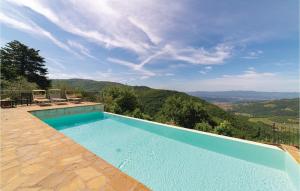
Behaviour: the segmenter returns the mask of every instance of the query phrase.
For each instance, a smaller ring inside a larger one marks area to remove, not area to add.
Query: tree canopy
[[[39,55],[39,50],[36,50],[25,45],[20,42],[15,40],[6,44],[4,47],[1,47],[0,53],[1,67],[1,81],[7,81],[12,82],[16,81],[21,77],[22,77],[31,83],[36,83],[40,88],[47,89],[50,85],[50,80],[48,80],[46,76],[48,72],[45,66],[45,59]],[[5,88],[5,83],[2,83],[2,88]]]
[[[109,87],[105,89],[104,89],[102,93],[104,102],[107,103],[106,106],[106,110],[112,112],[123,114],[127,112],[131,112],[138,108],[139,102],[138,104],[138,99],[136,95],[133,90],[129,88],[117,87]]]
[[[172,121],[176,123],[178,125],[189,128],[194,128],[195,124],[198,123],[203,122],[207,122],[212,123],[210,117],[204,107],[199,102],[195,102],[191,99],[187,99],[181,96],[179,96],[175,95],[168,98],[162,108],[161,112],[167,121]]]

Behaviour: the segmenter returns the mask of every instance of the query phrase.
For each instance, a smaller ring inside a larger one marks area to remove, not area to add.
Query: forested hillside
[[[64,85],[78,89],[81,89],[85,91],[93,91],[97,92],[102,90],[104,88],[110,86],[116,86],[118,85],[123,86],[123,84],[113,82],[103,81],[98,81],[82,79],[55,79],[53,80],[52,81],[52,86],[63,85]]]

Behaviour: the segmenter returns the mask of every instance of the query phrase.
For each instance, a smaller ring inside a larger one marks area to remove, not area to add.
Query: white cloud
[[[104,1],[92,1],[94,0],[86,1],[69,1],[66,3],[61,3],[59,9],[55,9],[52,3],[50,2],[34,0],[21,2],[19,1],[11,0],[9,1],[18,5],[27,7],[44,16],[62,29],[70,33],[80,36],[89,40],[89,41],[98,43],[108,48],[113,47],[128,49],[140,53],[144,53],[149,46],[140,34],[136,33],[136,27],[131,23],[129,26],[128,16],[124,15],[121,11],[116,9],[111,2],[103,0]],[[65,9],[71,10],[73,11],[65,11]]]
[[[86,79],[102,81],[108,81],[124,83],[129,83],[135,80],[137,80],[131,76],[133,75],[129,73],[118,73],[114,72],[110,69],[105,70],[101,71],[97,71],[86,73],[88,72],[79,72],[77,71],[69,73],[65,72],[65,70],[56,67],[51,65],[52,66],[48,66],[49,72],[49,73],[48,77],[51,79],[66,79],[75,78]]]
[[[140,68],[154,59],[166,58],[193,64],[218,64],[222,63],[231,56],[232,48],[224,44],[220,44],[210,49],[189,47],[176,39],[169,39],[168,33],[178,22],[176,19],[179,13],[185,14],[186,9],[185,5],[179,2],[171,3],[156,1],[145,1],[133,0],[130,2],[101,0],[101,1],[88,0],[84,1],[75,0],[57,4],[50,1],[41,1],[37,0],[25,1],[8,0],[18,6],[25,6],[42,15],[65,31],[79,36],[107,48],[121,48],[135,52],[139,56],[139,60],[144,60],[145,64],[140,64]],[[80,51],[87,56],[90,55],[80,47]]]
[[[176,62],[168,62],[169,66],[168,69],[174,69],[191,65],[203,65],[204,69],[198,72],[207,73],[212,69],[210,65],[222,64],[231,58],[236,50],[236,46],[243,46],[248,43],[262,39],[273,37],[270,31],[261,31],[257,23],[263,24],[272,22],[261,22],[257,19],[262,15],[267,17],[264,10],[257,15],[254,14],[254,18],[248,16],[251,11],[255,11],[256,7],[252,9],[243,10],[237,9],[234,15],[230,13],[226,3],[212,9],[211,11],[209,4],[205,5],[192,7],[191,4],[184,1],[136,0],[125,1],[113,0],[87,0],[83,1],[79,0],[52,1],[32,0],[25,1],[11,0],[6,0],[15,6],[28,8],[35,13],[30,15],[40,14],[64,31],[101,46],[108,50],[117,49],[121,49],[130,54],[130,58],[136,58],[135,61],[130,62],[123,59],[111,58],[106,58],[110,62],[125,66],[136,73],[139,77],[145,79],[155,76],[160,76],[161,74],[151,71],[147,65],[161,60],[174,61]],[[33,24],[15,18],[16,23],[11,22],[10,25],[21,30],[39,35],[47,38],[60,47],[68,51],[75,50],[88,57],[94,57],[86,47],[79,43],[71,40],[66,44],[56,38],[50,33]],[[226,81],[233,78],[242,79],[249,78],[251,82],[263,75],[266,78],[275,78],[272,73],[258,73],[254,69],[250,69],[239,75],[226,75],[220,78]],[[246,52],[244,58],[249,59],[257,58],[264,53],[260,50]],[[251,27],[243,25],[248,19],[252,19],[258,22],[251,22]],[[201,44],[201,42],[209,42],[209,47]],[[255,31],[248,31],[249,27],[255,29]],[[211,39],[209,35],[220,37]],[[270,21],[274,21],[273,14],[268,14],[272,16]],[[224,39],[224,41],[220,40],[215,42],[216,39]],[[24,12],[29,13],[28,9]]]
[[[151,55],[147,57],[142,61],[138,64],[118,59],[112,58],[108,58],[108,61],[126,66],[133,70],[138,71],[144,74],[147,73],[147,77],[158,76],[153,73],[145,69],[144,70],[144,66],[154,60],[162,59],[169,60],[183,61],[192,64],[201,64],[205,65],[210,64],[219,64],[224,62],[226,58],[230,57],[230,53],[231,47],[228,47],[222,44],[217,46],[211,51],[207,51],[202,48],[201,49],[187,48],[177,48],[171,45],[167,45],[160,50]],[[206,75],[207,71],[213,68],[210,66],[206,66],[204,71],[199,72]],[[170,66],[174,68],[174,65]]]
[[[79,55],[77,53],[73,51],[65,44],[53,36],[51,33],[40,27],[32,21],[31,20],[27,18],[27,21],[23,21],[19,18],[15,18],[8,16],[7,16],[2,13],[0,13],[0,22],[11,27],[28,33],[32,35],[37,35],[42,37],[47,38],[51,41],[56,45],[61,48],[75,55]]]
[[[240,74],[230,75],[226,75],[220,76],[222,77],[193,81],[191,80],[187,82],[185,81],[172,82],[172,84],[165,84],[164,86],[160,86],[159,88],[176,89],[183,91],[197,91],[201,90],[206,91],[217,91],[240,90],[273,91],[298,91],[299,84],[299,80],[296,78],[291,78],[274,73],[268,72],[259,72],[252,70],[247,70]],[[185,84],[189,84],[188,86]]]
[[[208,72],[212,70],[212,67],[211,66],[208,66],[204,67],[204,70],[200,70],[199,73],[204,74],[204,75],[208,73]]]
[[[91,58],[96,59],[93,55],[91,55],[89,50],[81,44],[77,42],[72,40],[68,40],[67,42],[69,46],[75,48],[79,50],[81,54]]]
[[[167,54],[166,55],[166,56],[170,56],[169,58],[176,60],[182,61],[193,64],[202,64],[206,65],[215,64],[220,64],[224,62],[227,59],[231,57],[232,49],[233,48],[224,44],[219,44],[211,50],[210,51],[206,50],[203,48],[194,48],[190,47],[188,48],[184,48],[174,47],[170,45],[166,45],[164,49]]]
[[[146,79],[150,77],[155,76],[156,74],[152,72],[147,70],[142,67],[145,62],[145,61],[140,64],[136,64],[131,62],[126,61],[114,58],[108,58],[107,60],[110,62],[122,65],[127,67],[131,69],[132,70],[137,71],[138,73],[142,75],[141,79]]]
[[[67,68],[65,67],[66,63],[61,60],[55,58],[47,57],[46,59],[46,63],[48,67],[62,69],[60,70],[64,70]]]
[[[168,76],[174,76],[176,74],[172,73],[166,73],[163,75]]]
[[[250,68],[250,70],[245,70],[243,74],[235,75],[223,75],[223,78],[228,78],[245,79],[253,80],[260,79],[266,77],[273,77],[277,75],[274,73],[267,72],[259,73],[254,70],[254,68]]]
[[[151,32],[151,31],[148,26],[147,26],[143,23],[138,20],[138,19],[132,17],[128,17],[129,21],[133,24],[138,28],[142,30],[148,37],[151,41],[152,43],[156,44],[160,43],[162,39]]]
[[[262,53],[263,55],[263,51],[259,50],[255,50],[257,51],[251,51],[247,53],[247,55],[242,57],[242,58],[247,59],[258,59],[261,55]]]

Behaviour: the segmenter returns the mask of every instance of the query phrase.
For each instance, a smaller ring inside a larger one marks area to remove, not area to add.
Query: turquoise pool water
[[[284,152],[274,147],[256,145],[201,133],[197,133],[180,129],[172,128],[163,125],[127,118],[103,112],[90,112],[88,113],[76,114],[47,118],[47,115],[43,115],[42,120],[48,124],[85,147],[94,153],[107,161],[122,171],[143,183],[153,190],[204,190],[211,191],[220,190],[241,191],[239,190],[248,191],[258,190],[265,191],[289,191],[297,190],[299,177],[299,167],[291,157]],[[37,116],[40,113],[32,113]]]

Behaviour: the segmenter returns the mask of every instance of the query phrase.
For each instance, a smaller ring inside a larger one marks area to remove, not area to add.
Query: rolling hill
[[[81,89],[85,91],[96,92],[100,91],[104,88],[110,86],[123,86],[123,84],[118,83],[114,82],[104,81],[99,81],[83,79],[53,79],[51,80],[52,86],[63,85],[74,88],[79,89]]]

